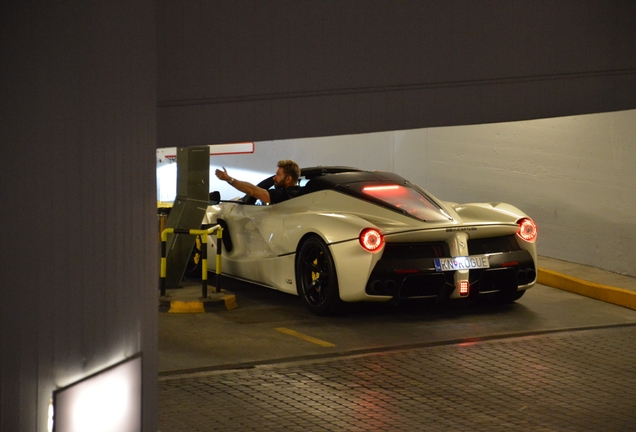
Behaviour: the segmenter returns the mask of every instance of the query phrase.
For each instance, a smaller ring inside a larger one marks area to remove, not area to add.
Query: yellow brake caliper
[[[195,253],[193,259],[195,265],[198,265],[201,258],[202,243],[201,238],[198,234],[195,238]]]
[[[320,273],[312,271],[312,283],[316,281],[318,278]],[[316,258],[313,262],[313,264],[317,266],[318,262],[318,261]]]
[[[320,272],[316,272],[312,271],[312,283],[316,281],[320,276]],[[313,262],[313,263],[316,267],[318,264],[318,258],[316,258]],[[322,256],[322,253],[321,254]]]

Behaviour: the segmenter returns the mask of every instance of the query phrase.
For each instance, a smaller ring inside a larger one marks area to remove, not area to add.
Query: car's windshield
[[[359,191],[363,197],[367,196],[380,201],[404,213],[424,221],[447,221],[451,218],[443,209],[421,191],[415,188],[404,185],[386,183],[376,184],[364,183],[350,186]]]

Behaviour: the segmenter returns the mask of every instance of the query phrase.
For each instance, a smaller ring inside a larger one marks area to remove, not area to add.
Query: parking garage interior
[[[337,159],[365,169],[386,169],[409,177],[442,198],[459,202],[499,200],[513,202],[535,217],[541,229],[540,254],[634,277],[635,143],[636,7],[630,2],[388,2],[211,2],[135,1],[122,4],[97,0],[70,5],[36,5],[12,0],[2,6],[0,38],[2,95],[2,154],[8,162],[0,173],[3,203],[2,294],[1,315],[0,431],[46,431],[51,428],[50,411],[54,392],[132,358],[141,358],[141,431],[159,429],[159,348],[156,159],[157,148],[255,142],[254,156],[221,156],[218,165],[268,171],[277,159],[291,157],[311,166]]]

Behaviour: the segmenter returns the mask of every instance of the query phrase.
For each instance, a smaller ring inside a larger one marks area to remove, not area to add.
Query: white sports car
[[[536,225],[527,215],[513,206],[501,203],[459,204],[441,201],[399,175],[390,172],[366,171],[345,167],[316,167],[302,169],[300,195],[275,205],[260,205],[250,196],[228,201],[219,201],[215,192],[202,223],[206,225],[220,224],[223,228],[222,274],[301,296],[307,308],[314,314],[325,315],[338,311],[342,303],[363,301],[392,302],[414,298],[452,299],[488,297],[513,303],[535,284],[537,274]],[[274,186],[271,177],[258,184],[266,189]],[[208,256],[215,256],[214,245],[212,241],[208,245]],[[209,260],[209,271],[215,271],[215,260]]]

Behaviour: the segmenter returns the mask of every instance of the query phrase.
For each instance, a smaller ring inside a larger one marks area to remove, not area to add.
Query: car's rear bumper
[[[435,258],[396,259],[380,259],[376,264],[367,282],[365,291],[367,295],[384,297],[389,296],[396,299],[415,298],[427,298],[443,300],[454,296],[456,290],[454,271],[438,272],[435,267]],[[535,263],[530,253],[526,250],[511,251],[487,254],[489,261],[490,267],[486,269],[477,269],[469,270],[469,292],[466,297],[474,298],[479,296],[500,293],[504,294],[531,287],[536,281],[537,272]]]

